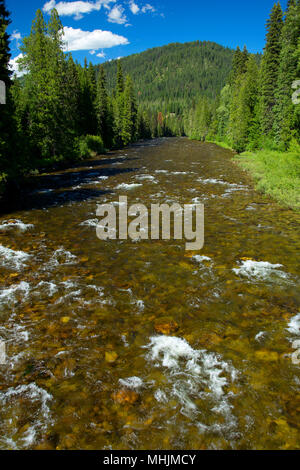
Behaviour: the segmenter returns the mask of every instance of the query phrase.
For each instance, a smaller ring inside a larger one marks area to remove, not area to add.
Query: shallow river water
[[[300,250],[299,215],[278,205],[255,191],[247,176],[231,162],[231,153],[212,144],[204,144],[177,138],[150,141],[80,164],[74,168],[36,177],[36,190],[24,197],[22,209],[0,217],[0,337],[6,346],[6,364],[0,365],[0,449],[300,449],[300,359],[295,341],[300,340],[299,254]],[[185,241],[100,241],[96,235],[96,203],[117,201],[120,195],[127,195],[129,204],[139,201],[149,207],[151,203],[205,203],[205,246],[200,252],[185,251]]]

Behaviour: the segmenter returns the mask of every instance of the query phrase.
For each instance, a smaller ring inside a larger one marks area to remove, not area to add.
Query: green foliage
[[[3,176],[13,171],[12,155],[14,151],[14,146],[12,145],[14,132],[14,123],[12,118],[13,108],[10,91],[11,83],[11,74],[8,68],[10,58],[9,47],[9,37],[7,33],[7,28],[10,23],[9,14],[5,6],[4,0],[0,0],[0,80],[4,82],[6,89],[6,104],[4,105],[0,104],[1,111],[0,116],[0,172]],[[2,177],[2,182],[4,181],[4,177]]]
[[[212,104],[205,98],[201,98],[196,106],[187,116],[185,122],[185,131],[192,139],[201,140],[205,140],[209,132],[210,127],[212,122],[213,110]]]
[[[132,78],[137,93],[136,98],[137,105],[143,113],[147,114],[152,137],[163,134],[168,135],[182,135],[184,131],[183,117],[198,101],[200,97],[206,97],[211,101],[215,99],[224,85],[230,71],[233,55],[232,50],[211,42],[196,42],[181,44],[177,43],[153,49],[114,61],[108,62],[103,65],[106,72],[109,92],[119,94],[118,90],[124,90],[124,75],[129,74]],[[157,120],[158,113],[162,113],[164,122],[162,127]]]
[[[299,143],[296,151],[292,150],[288,152],[283,152],[267,150],[260,151],[253,153],[244,153],[237,157],[237,162],[245,169],[251,173],[256,182],[256,188],[260,191],[265,193],[273,197],[284,205],[300,211],[300,197],[299,193],[300,181],[300,172]]]
[[[300,138],[300,116],[296,106],[292,102],[292,95],[293,91],[291,85],[297,78],[300,79],[300,72],[297,71],[297,66],[300,59],[300,54],[298,48],[298,43],[300,35],[300,2],[292,1],[289,5],[286,15],[282,33],[281,41],[282,45],[278,75],[277,89],[275,93],[276,101],[274,108],[274,116],[275,114],[273,129],[277,143],[283,142],[287,149],[288,143],[293,136]]]
[[[0,79],[4,79],[7,85],[9,102],[3,109],[0,116],[0,171],[1,175],[0,192],[7,175],[10,179],[16,175],[23,175],[41,167],[48,167],[54,164],[84,158],[88,158],[104,152],[105,148],[121,147],[136,140],[139,136],[138,132],[137,111],[133,82],[128,75],[124,82],[121,65],[118,70],[117,81],[118,87],[113,97],[108,95],[105,73],[103,67],[96,75],[96,69],[85,60],[84,67],[74,63],[72,56],[64,53],[63,28],[57,11],[53,9],[48,23],[45,22],[42,12],[38,10],[32,24],[30,35],[23,40],[22,51],[24,56],[19,63],[26,75],[20,79],[15,79],[11,82],[8,67],[9,58],[8,39],[6,29],[9,23],[8,14],[4,7],[4,1],[0,0]],[[144,134],[149,134],[146,118],[143,122]]]
[[[105,151],[102,138],[100,136],[86,135],[87,136],[80,137],[76,139],[77,152],[80,159],[84,159],[88,158],[93,157],[102,153]]]
[[[282,50],[282,39],[281,35],[283,24],[283,13],[280,4],[276,3],[273,8],[269,19],[267,22],[267,31],[266,44],[262,60],[260,75],[260,111],[261,129],[264,134],[269,134],[272,132],[275,116],[274,108],[276,101],[275,97],[279,71],[281,48]]]
[[[245,73],[238,76],[233,86],[233,92],[230,112],[229,127],[229,135],[234,149],[239,152],[244,151],[247,147],[249,143],[255,141],[258,135],[258,127],[256,118],[258,101],[258,68],[255,60],[252,55],[247,61]]]
[[[260,64],[258,57],[248,53],[245,47],[242,53],[238,47],[233,58],[232,68],[227,84],[221,91],[215,113],[212,117],[210,128],[206,137],[215,141],[224,142],[239,153],[248,150],[265,149],[271,151],[283,151],[288,148],[292,139],[298,143],[300,138],[300,106],[292,102],[292,83],[300,77],[300,0],[290,0],[284,21],[282,11],[279,3],[275,4],[271,12],[270,18],[267,23],[267,32],[266,45],[262,59]],[[188,135],[193,138],[203,139],[204,135],[201,131],[201,119],[198,115],[196,129],[192,126],[186,127]]]

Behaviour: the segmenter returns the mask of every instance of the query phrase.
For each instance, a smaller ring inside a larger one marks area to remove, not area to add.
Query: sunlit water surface
[[[7,364],[0,366],[0,449],[299,449],[300,366],[293,362],[293,342],[300,339],[299,248],[299,216],[255,192],[248,178],[231,162],[231,153],[212,144],[203,144],[182,139],[159,139],[80,164],[75,168],[37,177],[37,190],[23,198],[23,209],[0,218],[0,337],[6,342]],[[127,195],[130,203],[140,202],[149,207],[151,203],[205,203],[205,247],[198,253],[185,251],[185,241],[101,241],[96,236],[96,203],[117,202],[120,195]]]

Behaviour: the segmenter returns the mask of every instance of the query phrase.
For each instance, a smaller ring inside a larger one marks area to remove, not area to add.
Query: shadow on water
[[[116,168],[96,169],[88,168],[90,169],[85,169],[74,172],[69,171],[64,173],[52,175],[46,175],[38,177],[36,188],[37,191],[50,190],[55,190],[69,188],[78,189],[75,185],[82,185],[90,183],[94,183],[98,179],[104,176],[106,177],[110,177],[131,172],[138,171],[140,168]]]
[[[7,196],[4,205],[1,209],[1,214],[3,215],[13,210],[45,209],[51,207],[77,202],[81,202],[90,199],[102,197],[114,191],[109,190],[81,187],[89,184],[101,183],[101,177],[111,177],[122,174],[138,171],[140,168],[117,168],[109,167],[103,168],[98,165],[112,165],[118,163],[126,163],[130,160],[138,160],[134,157],[132,158],[110,158],[84,161],[81,167],[77,165],[66,169],[59,173],[55,172],[45,174],[33,177],[21,190],[16,192],[14,187]]]
[[[29,194],[23,198],[21,206],[21,210],[42,209],[69,204],[75,202],[81,202],[90,199],[103,197],[108,194],[113,192],[109,190],[99,190],[88,188],[81,188],[79,189],[73,189],[61,191],[57,190],[52,192],[52,191],[45,193],[36,192],[33,194]]]

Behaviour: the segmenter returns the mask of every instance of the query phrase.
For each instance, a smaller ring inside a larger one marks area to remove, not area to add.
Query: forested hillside
[[[178,43],[148,50],[144,52],[120,59],[124,72],[130,74],[134,82],[137,94],[138,102],[146,108],[155,109],[164,113],[169,112],[178,113],[184,109],[193,105],[200,95],[214,100],[226,82],[231,68],[234,51],[212,42],[196,42],[182,44]],[[117,64],[117,60],[104,63],[109,89],[114,89]]]

